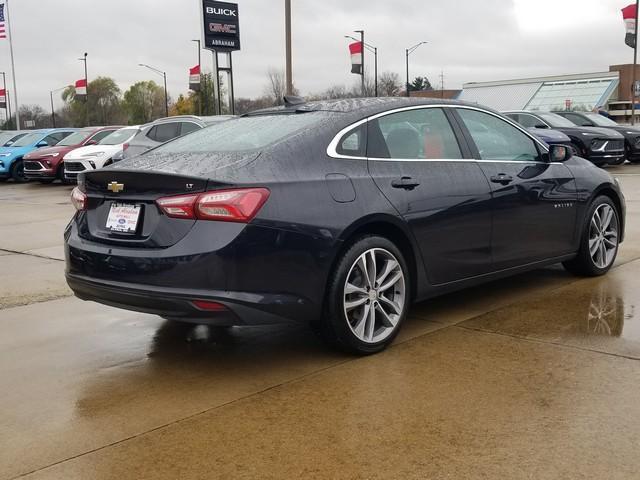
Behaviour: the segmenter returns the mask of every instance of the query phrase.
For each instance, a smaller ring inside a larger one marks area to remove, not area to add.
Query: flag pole
[[[632,70],[633,83],[632,84],[632,103],[631,126],[635,125],[636,107],[636,98],[637,66],[638,42],[638,12],[640,5],[640,0],[636,0],[636,12],[635,27],[634,56],[634,60]]]
[[[6,22],[9,40],[10,53],[12,73],[14,96],[16,119],[16,130],[20,130],[20,125],[19,102],[18,100],[17,89],[15,67],[13,45],[12,27],[12,23],[10,18],[9,5],[9,0],[5,0],[6,12]]]

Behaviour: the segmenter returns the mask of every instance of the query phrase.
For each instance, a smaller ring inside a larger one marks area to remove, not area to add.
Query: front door
[[[459,142],[446,113],[442,108],[432,107],[406,110],[386,115],[369,122],[367,151],[370,173],[381,191],[408,223],[422,254],[431,284],[438,285],[487,273],[491,268],[491,195],[489,185],[481,169],[475,161],[468,158],[467,146]]]
[[[457,108],[456,111],[463,126],[467,129],[474,154],[491,185],[493,198],[493,227],[492,250],[495,270],[501,270],[572,253],[577,217],[577,192],[574,177],[565,165],[548,162],[535,141],[521,130],[495,115],[473,109]]]

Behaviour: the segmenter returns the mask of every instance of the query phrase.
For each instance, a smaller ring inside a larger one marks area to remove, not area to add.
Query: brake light
[[[73,205],[77,211],[83,211],[87,210],[88,202],[88,196],[77,187],[75,187],[71,194],[71,201]]]
[[[123,143],[123,152],[127,150],[129,147],[130,146],[129,143],[125,143],[124,145]]]
[[[264,188],[252,188],[248,189],[220,190],[194,195],[184,195],[159,199],[155,202],[168,217],[173,218],[193,219],[242,223],[247,223],[251,221],[268,199],[270,194],[269,190]]]

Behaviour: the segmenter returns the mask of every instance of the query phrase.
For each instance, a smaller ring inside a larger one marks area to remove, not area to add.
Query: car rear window
[[[218,152],[236,152],[258,150],[275,143],[294,134],[310,128],[329,118],[330,114],[326,112],[308,112],[310,113],[261,115],[237,118],[211,126],[175,140],[154,150],[157,153],[195,153]]]

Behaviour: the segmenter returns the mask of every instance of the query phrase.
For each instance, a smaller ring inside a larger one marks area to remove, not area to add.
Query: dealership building
[[[616,120],[624,123],[631,120],[632,65],[617,65],[610,67],[608,72],[602,72],[511,80],[464,84],[463,89],[458,96],[459,100],[486,105],[498,110],[569,110],[590,111],[597,107],[604,107]]]

